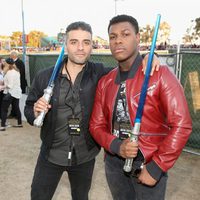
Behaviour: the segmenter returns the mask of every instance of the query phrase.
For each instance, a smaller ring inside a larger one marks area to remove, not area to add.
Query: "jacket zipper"
[[[168,134],[166,133],[148,133],[140,132],[140,135],[147,136],[166,136]]]
[[[112,131],[113,125],[112,124],[114,112],[113,114],[114,110],[114,108],[116,100],[116,97],[119,90],[119,86],[118,85],[118,89],[116,93],[115,92],[115,96],[112,106],[112,113],[111,124],[110,128],[111,126],[111,131],[110,129],[111,134],[113,134]]]
[[[128,114],[129,113],[129,119],[133,130],[133,129],[134,126],[133,126],[133,121],[131,120],[130,112],[129,112],[129,106],[128,105],[130,105],[127,103]],[[144,159],[143,165],[144,163],[146,163],[146,160],[143,152],[139,146],[139,149]],[[127,92],[126,92],[126,99],[128,103]],[[138,141],[139,141],[139,136],[138,136]],[[127,89],[127,85],[126,85],[126,89]],[[139,132],[139,135],[140,135],[140,132]],[[127,91],[127,90],[126,91]]]

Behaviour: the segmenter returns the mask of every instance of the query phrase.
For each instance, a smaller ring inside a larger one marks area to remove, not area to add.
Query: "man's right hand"
[[[124,140],[123,141],[120,147],[120,152],[119,152],[121,157],[126,158],[135,158],[137,156],[138,150],[138,143],[134,141],[130,141],[130,138],[128,138]]]
[[[33,108],[35,117],[37,117],[40,113],[41,112],[46,111],[44,112],[48,112],[48,111],[51,107],[50,103],[49,105],[48,103],[42,96],[41,98],[37,100],[38,101],[34,103],[34,107]]]

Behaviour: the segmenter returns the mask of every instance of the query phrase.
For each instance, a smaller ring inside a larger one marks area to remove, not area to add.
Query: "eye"
[[[113,40],[117,37],[114,35],[110,35],[109,38],[111,40]]]
[[[131,34],[127,32],[126,32],[122,34],[123,37],[127,37]]]
[[[72,40],[71,42],[70,40],[70,44],[74,45],[78,42],[76,40]]]
[[[84,45],[90,46],[89,45],[92,43],[89,41],[84,41]]]

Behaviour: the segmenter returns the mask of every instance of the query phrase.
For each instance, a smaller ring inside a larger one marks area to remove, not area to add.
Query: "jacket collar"
[[[128,74],[127,80],[128,79],[133,78],[135,75],[138,69],[142,62],[142,58],[140,54],[139,52],[133,63]],[[115,81],[116,84],[120,84],[120,70],[118,66],[117,75]]]

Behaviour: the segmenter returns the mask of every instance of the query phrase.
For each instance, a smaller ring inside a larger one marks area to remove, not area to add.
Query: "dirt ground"
[[[30,200],[30,187],[34,169],[40,145],[39,130],[38,128],[32,127],[25,122],[23,122],[24,128],[9,128],[4,132],[0,132],[0,200]],[[169,172],[169,178],[167,190],[166,200],[200,200],[200,175],[199,171],[200,167],[200,157],[196,155],[184,152],[183,152],[174,167]],[[93,179],[92,187],[90,193],[90,200],[110,200],[112,199],[105,179],[103,157],[103,152],[101,152],[97,158]],[[67,174],[64,174],[54,196],[53,200],[71,200]],[[14,120],[10,120],[10,124],[14,124]]]

